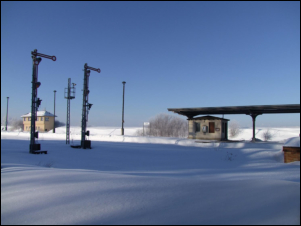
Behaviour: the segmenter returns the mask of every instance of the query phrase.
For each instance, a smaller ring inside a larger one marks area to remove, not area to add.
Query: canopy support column
[[[253,129],[253,133],[252,142],[255,142],[256,141],[255,136],[255,125],[256,117],[259,115],[261,115],[261,113],[249,113],[251,114],[247,114],[250,115],[252,117]]]

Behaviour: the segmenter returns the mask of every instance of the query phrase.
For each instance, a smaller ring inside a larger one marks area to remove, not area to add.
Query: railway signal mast
[[[38,138],[38,132],[35,131],[35,122],[37,118],[37,111],[40,105],[42,100],[41,99],[37,97],[37,90],[40,86],[41,84],[38,80],[38,66],[42,59],[41,57],[47,58],[56,61],[56,57],[43,54],[37,52],[37,49],[31,52],[33,61],[32,85],[32,91],[31,112],[31,127],[30,140],[30,144],[29,153],[34,154],[38,154],[43,153],[47,154],[47,151],[40,151],[41,148],[39,143],[35,143],[35,138]]]
[[[89,131],[86,131],[86,127],[87,123],[89,110],[91,109],[92,105],[91,103],[88,103],[89,87],[89,82],[90,70],[96,71],[96,72],[100,73],[100,69],[98,67],[97,69],[89,66],[88,67],[87,62],[84,66],[84,76],[83,95],[83,101],[82,112],[81,131],[81,148],[86,149],[86,148],[90,148],[91,150],[91,142],[90,140],[86,140],[86,135],[89,136]]]
[[[65,88],[65,97],[67,100],[67,109],[66,132],[66,144],[70,144],[70,100],[75,98],[75,83],[72,83],[72,88],[71,85],[71,78],[68,78],[68,88]]]

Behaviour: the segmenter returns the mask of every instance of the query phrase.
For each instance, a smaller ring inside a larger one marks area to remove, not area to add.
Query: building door
[[[215,123],[213,122],[209,122],[209,133],[214,133],[215,131]]]

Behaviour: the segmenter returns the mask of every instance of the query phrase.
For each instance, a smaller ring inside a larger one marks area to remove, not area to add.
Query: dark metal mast
[[[124,99],[125,87],[125,83],[127,82],[123,81],[122,84],[123,82],[123,98],[122,113],[122,124],[121,135],[124,135]]]
[[[7,97],[7,106],[6,119],[5,127],[5,131],[7,131],[8,119],[8,105],[9,97]]]
[[[67,100],[67,112],[66,129],[66,144],[70,144],[70,100],[75,98],[75,83],[72,83],[73,86],[71,88],[71,78],[68,78],[68,88],[65,88],[65,97]]]
[[[55,133],[55,116],[56,118],[55,113],[55,104],[56,94],[56,90],[54,90],[54,120],[53,124],[54,122],[53,127],[53,133]]]
[[[90,136],[89,135],[89,131],[86,131],[87,115],[89,110],[91,109],[92,105],[91,103],[88,103],[88,98],[89,92],[90,92],[88,88],[89,86],[89,82],[90,70],[96,71],[96,72],[100,73],[100,69],[98,67],[98,69],[88,66],[87,63],[84,66],[84,76],[83,95],[83,101],[82,112],[81,131],[81,146],[83,149],[90,148],[91,148],[91,142],[90,140],[86,140],[86,135]]]
[[[39,98],[37,98],[37,89],[40,87],[41,83],[37,81],[38,77],[38,66],[42,59],[42,58],[36,56],[40,56],[46,58],[51,59],[56,62],[56,57],[43,54],[37,52],[37,48],[35,50],[31,52],[33,61],[32,85],[32,91],[31,112],[31,125],[30,142],[30,146],[29,153],[34,153],[32,154],[38,153],[42,153],[37,151],[40,150],[40,144],[35,144],[35,138],[38,138],[38,132],[35,132],[35,124],[38,107],[40,106],[42,100]]]

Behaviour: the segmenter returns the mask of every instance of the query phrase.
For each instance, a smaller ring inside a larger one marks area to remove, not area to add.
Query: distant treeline
[[[137,131],[136,135],[141,136],[146,135],[150,136],[165,137],[187,137],[188,135],[188,121],[184,119],[174,116],[162,113],[154,117],[149,120],[149,126],[145,127],[144,130],[144,135],[143,133],[143,129]]]

